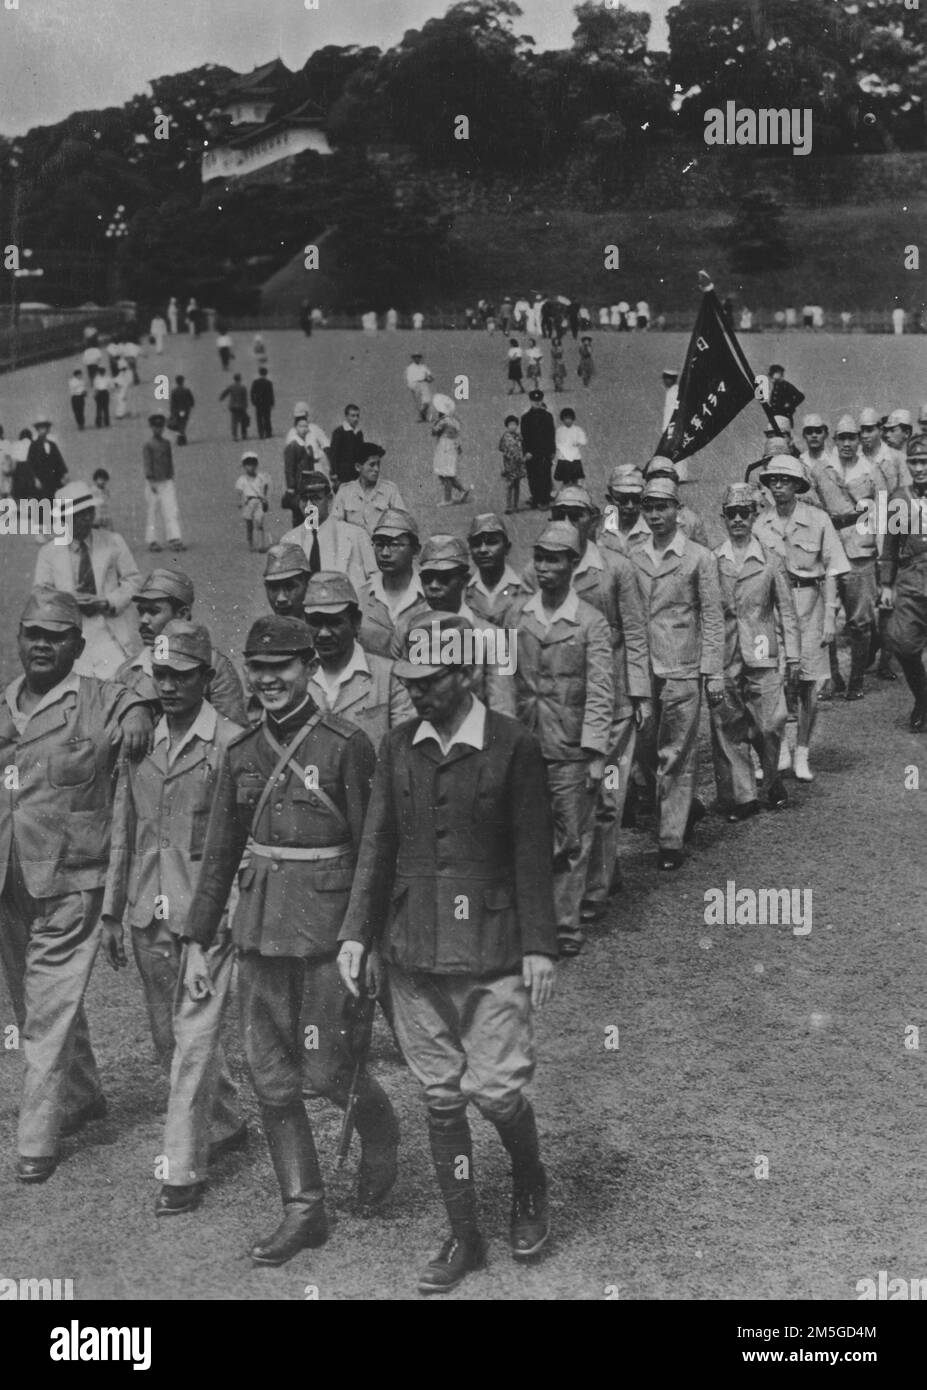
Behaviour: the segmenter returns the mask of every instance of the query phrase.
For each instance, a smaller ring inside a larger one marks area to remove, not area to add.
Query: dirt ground
[[[924,1055],[905,1030],[925,1026],[925,790],[911,788],[913,768],[927,781],[927,743],[907,732],[908,692],[868,677],[864,703],[823,706],[813,751],[814,785],[795,786],[789,811],[731,828],[716,816],[701,824],[684,870],[660,876],[648,831],[626,832],[621,853],[626,889],[579,959],[561,968],[558,997],[537,1025],[540,1061],[533,1088],[552,1189],[554,1237],[540,1264],[516,1268],[507,1251],[508,1172],[497,1138],[475,1117],[476,1166],[491,1262],[449,1297],[457,1299],[854,1299],[861,1278],[927,1275],[927,1167],[919,1119],[927,1101]],[[47,1185],[25,1189],[12,1178],[21,1058],[0,1046],[0,1277],[69,1277],[83,1299],[414,1299],[415,1274],[444,1232],[416,1088],[386,1034],[377,1032],[373,1065],[396,1102],[403,1130],[401,1179],[383,1217],[362,1222],[346,1206],[357,1157],[336,1177],[334,1159],[340,1115],[317,1101],[313,1115],[339,1221],[329,1245],[275,1270],[253,1270],[246,1246],[277,1223],[278,1203],[265,1145],[256,1127],[247,1152],[223,1159],[198,1214],[157,1222],[152,1212],[166,1083],[157,1070],[135,966],[117,977],[100,961],[87,998],[91,1028],[110,1104],[109,1117],[64,1144],[65,1161]],[[365,435],[388,446],[383,475],[396,479],[424,532],[465,528],[474,512],[503,506],[497,443],[511,400],[505,396],[504,339],[458,333],[420,335],[439,390],[468,375],[462,474],[476,489],[466,506],[438,511],[429,432],[415,421],[402,375],[414,335],[267,334],[277,395],[276,440],[257,446],[274,480],[271,519],[278,537],[289,523],[276,506],[282,486],[281,441],[292,401],[305,397],[329,432],[349,399],[361,405]],[[197,398],[188,448],[174,453],[188,553],[177,559],[197,583],[197,615],[237,660],[249,625],[264,609],[260,558],[247,554],[232,490],[242,447],[230,442],[213,341],[173,341],[163,359],[145,359],[135,405],[141,417],[154,408],[153,373],[184,371]],[[914,405],[925,395],[923,339],[768,335],[744,340],[757,372],[775,359],[832,420],[848,407]],[[597,379],[567,393],[591,439],[586,475],[598,496],[612,462],[646,460],[660,432],[662,365],[680,362],[685,338],[656,335],[596,338]],[[146,571],[154,560],[143,548],[142,417],[79,434],[68,416],[66,362],[0,378],[0,418],[10,439],[41,410],[53,417],[72,478],[109,467],[115,521]],[[706,927],[705,893],[734,879],[738,887],[812,889],[813,929],[803,937],[782,926]],[[694,461],[687,499],[709,519],[717,514],[722,487],[760,452],[762,418],[757,407]],[[38,549],[29,538],[0,538],[0,679],[16,675],[15,629]],[[535,513],[514,519],[516,568],[541,525]],[[247,1111],[256,1112],[231,1023],[228,1041]],[[703,741],[702,794],[713,800],[707,744]],[[12,1013],[0,983],[0,1044]],[[238,334],[238,365],[248,361],[246,336]]]

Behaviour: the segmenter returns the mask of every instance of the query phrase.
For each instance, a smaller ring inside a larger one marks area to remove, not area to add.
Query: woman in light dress
[[[460,440],[461,425],[456,416],[455,402],[448,396],[438,393],[432,399],[432,407],[435,417],[432,424],[432,434],[436,441],[433,462],[434,473],[441,481],[445,498],[438,506],[451,505],[455,502],[462,503],[466,501],[472,489],[459,481],[457,475],[458,462],[462,447]],[[454,492],[460,493],[458,497],[453,496]]]

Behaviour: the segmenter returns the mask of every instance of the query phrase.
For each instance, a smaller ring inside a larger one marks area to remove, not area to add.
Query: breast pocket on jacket
[[[61,746],[49,755],[48,764],[48,778],[51,785],[56,788],[67,789],[87,786],[93,781],[96,768],[95,747],[93,741],[88,739],[73,739]]]

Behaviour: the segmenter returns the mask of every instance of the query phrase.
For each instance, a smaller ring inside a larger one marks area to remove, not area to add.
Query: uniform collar
[[[743,560],[753,557],[765,564],[765,555],[761,546],[755,535],[752,535],[743,553]],[[724,558],[736,564],[737,560],[732,542],[728,536],[718,547],[715,553],[720,558]]]
[[[661,552],[657,552],[654,546],[651,531],[649,540],[642,543],[642,549],[647,553],[655,567],[659,568],[666,556],[674,555],[678,558],[682,558],[685,552],[686,542],[685,534],[677,523],[677,529],[671,541]]]
[[[574,573],[574,580],[580,574],[588,570],[603,570],[605,566],[600,551],[594,542],[589,541]]]
[[[522,582],[521,578],[508,563],[506,563],[498,584],[491,590],[485,585],[478,570],[475,578],[471,583],[470,587],[476,592],[481,594],[488,598],[492,598],[497,594],[501,592],[508,586],[520,586]]]
[[[551,613],[544,609],[542,592],[539,590],[533,594],[525,604],[523,611],[530,613],[537,618],[542,625],[549,629],[557,621],[562,620],[575,623],[577,619],[579,598],[572,586],[568,591],[567,596],[558,608]]]
[[[27,715],[19,708],[18,699],[25,682],[25,674],[15,678],[6,689],[5,698],[14,722],[20,729],[41,711],[60,701],[69,693],[79,693],[81,676],[72,670],[70,674],[47,692]]]
[[[195,719],[178,743],[171,745],[168,722],[166,716],[162,715],[155,726],[153,749],[164,743],[168,765],[172,764],[177,760],[184,748],[196,738],[206,742],[212,742],[215,737],[217,722],[217,712],[205,699]]]
[[[424,600],[424,593],[418,573],[413,571],[408,587],[401,596],[397,607],[395,594],[388,595],[384,588],[382,574],[379,570],[370,577],[369,583],[371,595],[392,611],[398,613],[411,606],[418,599]]]
[[[349,661],[343,669],[329,677],[320,663],[313,676],[311,681],[320,687],[330,705],[336,701],[339,689],[349,681],[354,674],[359,673],[370,674],[370,668],[365,653],[356,640]]]

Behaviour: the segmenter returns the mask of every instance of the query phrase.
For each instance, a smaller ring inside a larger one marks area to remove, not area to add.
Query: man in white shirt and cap
[[[71,542],[65,546],[51,540],[38,551],[33,584],[75,594],[83,620],[84,650],[75,663],[76,673],[110,680],[139,643],[131,603],[142,581],[139,569],[123,537],[113,531],[94,528],[95,502],[92,487],[82,481],[73,481],[57,491],[55,500],[71,518]]]
[[[381,656],[389,656],[395,630],[398,623],[413,612],[420,614],[429,609],[415,565],[420,546],[418,526],[413,517],[403,510],[391,509],[383,514],[373,531],[372,542],[378,572],[357,590],[363,618],[359,639],[365,650]]]
[[[432,395],[431,384],[434,378],[421,352],[412,352],[410,364],[405,368],[405,382],[414,399],[418,422],[427,422]]]

